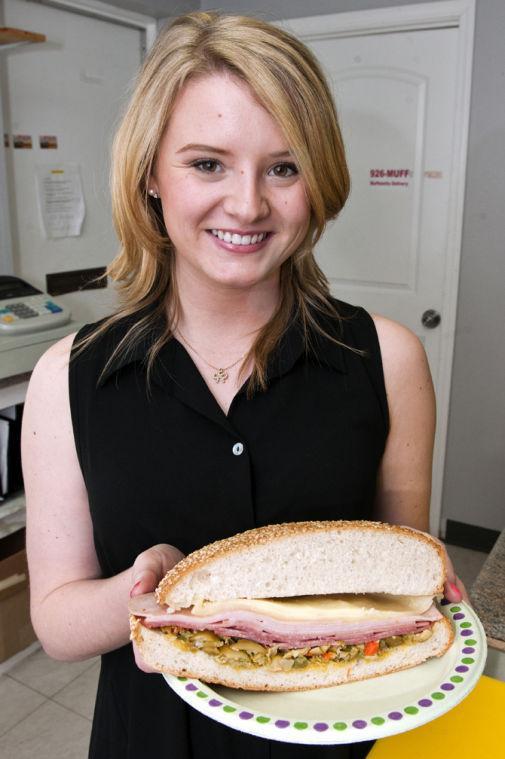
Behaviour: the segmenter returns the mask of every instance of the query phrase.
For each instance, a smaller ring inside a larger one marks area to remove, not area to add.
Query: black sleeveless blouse
[[[156,543],[170,543],[186,554],[208,543],[257,526],[288,521],[372,518],[377,473],[388,431],[388,411],[379,345],[373,321],[363,309],[336,302],[342,320],[339,325],[319,316],[323,323],[347,348],[313,332],[311,352],[306,353],[299,324],[294,319],[267,367],[268,390],[247,398],[245,385],[235,396],[227,415],[221,410],[184,347],[173,338],[160,351],[147,389],[145,359],[149,336],[103,373],[107,360],[131,323],[126,319],[72,359],[69,370],[70,404],[77,452],[88,493],[96,552],[105,578],[130,567],[138,554]],[[135,665],[130,645],[103,656],[89,755],[92,759],[136,759],[140,756],[165,756],[174,759],[301,759],[307,757],[323,759],[365,756],[370,745],[331,747],[295,746],[248,736],[221,725],[191,709],[172,692],[161,676],[142,673]],[[78,333],[79,338],[90,332],[94,325],[87,325]]]

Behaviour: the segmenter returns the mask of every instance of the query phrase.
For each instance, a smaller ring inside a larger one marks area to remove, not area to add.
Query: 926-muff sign
[[[410,178],[412,175],[412,170],[401,168],[389,168],[385,169],[373,168],[370,171],[370,185],[375,186],[393,186],[408,187]]]

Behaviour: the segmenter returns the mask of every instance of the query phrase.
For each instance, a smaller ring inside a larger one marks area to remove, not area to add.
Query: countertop
[[[477,578],[470,591],[470,597],[472,604],[482,623],[488,639],[488,645],[499,650],[505,651],[505,529],[500,535],[485,562]]]

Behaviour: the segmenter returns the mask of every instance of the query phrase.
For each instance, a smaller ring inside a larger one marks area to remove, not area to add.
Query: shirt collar
[[[314,328],[309,328],[309,350],[306,354],[302,324],[299,318],[294,318],[289,325],[276,348],[270,357],[267,368],[267,382],[288,373],[305,354],[308,361],[329,366],[342,373],[347,373],[347,369],[344,348],[333,340],[320,333]],[[113,376],[129,365],[136,363],[142,365],[146,370],[148,353],[150,347],[163,330],[161,319],[156,319],[150,330],[134,343],[128,350],[119,352],[102,372],[98,385],[103,385]],[[178,370],[187,366],[186,351],[178,341],[171,339],[161,348],[154,361],[152,378],[155,383],[162,385],[166,384],[167,376],[177,383]],[[124,319],[112,328],[108,338],[112,350],[127,333],[136,321],[136,316],[131,316]],[[316,318],[319,325],[336,340],[342,341],[339,325],[328,317],[318,314]]]
[[[111,377],[119,372],[124,368],[134,363],[143,364],[146,368],[149,349],[161,332],[162,326],[160,319],[156,319],[153,323],[152,327],[125,350],[120,349],[106,365],[99,377],[98,386],[104,385]],[[107,357],[113,354],[115,349],[125,337],[138,320],[138,314],[126,317],[112,326],[104,336]],[[158,357],[154,364],[158,364]]]
[[[306,347],[306,342],[300,317],[293,319],[281,339],[278,347],[270,357],[267,369],[267,381],[288,373],[303,356],[310,362],[328,366],[342,373],[347,373],[344,350],[341,346],[325,335],[320,333],[315,327],[310,327],[308,331],[308,351]],[[316,320],[320,327],[328,334],[337,340],[342,339],[338,332],[338,325],[318,313]]]

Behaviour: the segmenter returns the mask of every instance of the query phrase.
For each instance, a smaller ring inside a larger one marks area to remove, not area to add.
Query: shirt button
[[[233,454],[237,456],[241,455],[244,449],[244,447],[242,443],[238,442],[233,446],[232,450]]]

